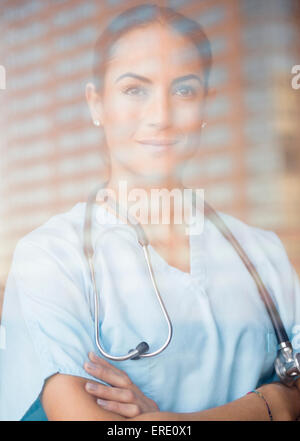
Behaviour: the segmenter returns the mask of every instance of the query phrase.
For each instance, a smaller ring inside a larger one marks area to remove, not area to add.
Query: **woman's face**
[[[124,166],[139,175],[149,176],[153,174],[161,176],[170,176],[178,165],[193,155],[202,122],[202,113],[205,95],[203,66],[199,53],[193,43],[183,36],[169,28],[158,24],[152,24],[146,27],[132,30],[117,41],[113,47],[106,68],[100,106],[100,119],[103,126],[107,144],[113,159],[120,161]]]

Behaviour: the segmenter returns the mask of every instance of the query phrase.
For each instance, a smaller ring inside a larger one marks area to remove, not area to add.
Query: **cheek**
[[[130,103],[119,95],[114,95],[108,100],[104,101],[103,112],[103,119],[105,131],[110,134],[110,138],[125,138],[132,134],[137,130],[139,118],[139,109],[136,104]]]
[[[183,103],[175,107],[173,111],[173,120],[174,126],[178,128],[181,131],[186,132],[193,131],[201,127],[201,108],[198,103]]]

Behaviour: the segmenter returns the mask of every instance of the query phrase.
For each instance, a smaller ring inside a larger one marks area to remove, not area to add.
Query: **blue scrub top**
[[[210,221],[206,218],[202,234],[190,234],[190,274],[169,265],[150,245],[150,254],[157,283],[173,324],[173,339],[165,351],[155,357],[111,363],[124,370],[143,392],[155,401],[162,411],[191,412],[218,406],[239,398],[260,384],[277,379],[273,367],[276,354],[276,341],[272,326],[253,280],[234,250]],[[94,338],[93,290],[88,267],[83,251],[83,228],[85,204],[80,202],[69,212],[55,216],[42,226],[23,238],[17,245],[6,287],[1,328],[2,332],[2,345],[0,351],[0,420],[42,420],[46,418],[39,400],[46,379],[57,372],[92,379],[82,368],[90,350],[98,353]],[[97,284],[100,294],[100,334],[104,349],[113,355],[122,355],[142,341],[147,341],[152,352],[156,350],[166,341],[167,327],[152,288],[142,250],[130,226],[124,224],[121,230],[111,229],[117,219],[102,207],[97,207],[93,219],[93,242]],[[274,300],[295,350],[300,349],[300,289],[299,280],[278,237],[273,232],[251,227],[230,216],[219,213],[252,260]]]

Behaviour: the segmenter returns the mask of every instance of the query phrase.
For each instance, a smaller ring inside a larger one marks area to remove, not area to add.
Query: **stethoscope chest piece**
[[[132,349],[128,351],[128,354],[133,353],[132,355],[134,356],[130,357],[133,360],[137,360],[141,358],[140,355],[144,354],[149,351],[149,345],[145,342],[141,342],[141,343],[137,345],[136,349]],[[136,355],[135,356],[137,350],[138,354]]]
[[[286,344],[282,343],[279,347],[278,353],[275,362],[275,367],[276,373],[283,383],[291,387],[295,381],[300,377],[300,353],[294,353],[292,347],[290,343]]]

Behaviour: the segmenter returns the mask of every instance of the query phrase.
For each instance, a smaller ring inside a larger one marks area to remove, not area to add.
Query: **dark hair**
[[[210,43],[205,33],[200,25],[195,21],[170,8],[160,6],[151,4],[146,4],[130,8],[113,19],[109,25],[100,36],[95,44],[94,67],[93,71],[94,81],[97,89],[101,89],[103,76],[105,69],[105,65],[109,51],[113,44],[122,36],[131,30],[135,28],[143,27],[155,22],[168,25],[192,41],[196,47],[203,62],[204,66],[204,76],[205,88],[207,91],[208,85],[208,80],[212,62],[212,57]]]

